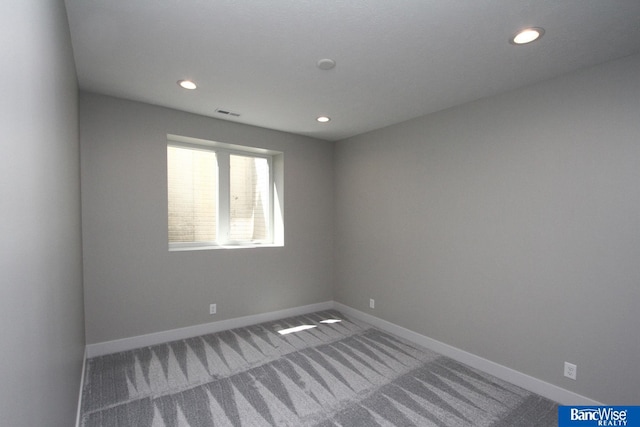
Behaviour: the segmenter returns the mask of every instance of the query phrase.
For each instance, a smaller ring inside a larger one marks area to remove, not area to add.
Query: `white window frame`
[[[167,147],[179,147],[212,152],[216,153],[218,176],[216,228],[216,241],[182,242],[169,242],[169,251],[177,251],[211,249],[284,246],[284,230],[282,218],[282,177],[283,153],[272,150],[206,140],[169,134],[167,138]],[[230,231],[230,155],[236,155],[248,157],[263,158],[267,160],[269,171],[269,190],[268,235],[267,239],[254,241],[235,241],[229,239]],[[166,207],[168,205],[168,194]]]

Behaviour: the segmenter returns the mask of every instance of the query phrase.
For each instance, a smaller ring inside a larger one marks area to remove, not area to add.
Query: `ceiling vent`
[[[219,114],[224,115],[235,117],[240,117],[240,114],[238,113],[227,110],[221,109],[216,109],[215,112]]]

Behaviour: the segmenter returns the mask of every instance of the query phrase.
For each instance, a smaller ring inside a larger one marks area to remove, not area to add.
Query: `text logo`
[[[598,427],[602,426],[609,427],[640,427],[640,406],[560,406],[558,412],[558,423],[559,427],[575,427],[579,426],[586,427],[594,426]]]

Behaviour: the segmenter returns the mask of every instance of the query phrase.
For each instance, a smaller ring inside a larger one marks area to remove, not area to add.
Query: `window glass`
[[[266,241],[269,237],[269,214],[270,198],[269,189],[270,185],[269,164],[266,158],[238,155],[230,155],[230,184],[229,241]]]
[[[218,170],[215,151],[199,150],[173,146],[168,146],[168,234],[170,243],[191,242],[216,242],[216,235]]]

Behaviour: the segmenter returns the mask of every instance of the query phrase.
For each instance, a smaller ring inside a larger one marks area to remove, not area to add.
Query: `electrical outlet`
[[[217,310],[217,308],[216,304],[210,304],[210,308],[209,313],[212,315],[216,314]]]
[[[371,309],[374,309],[375,307],[375,301],[374,299],[370,299],[370,301],[369,305]]]
[[[577,366],[574,364],[565,361],[564,364],[564,376],[574,380],[576,380],[577,370]]]

